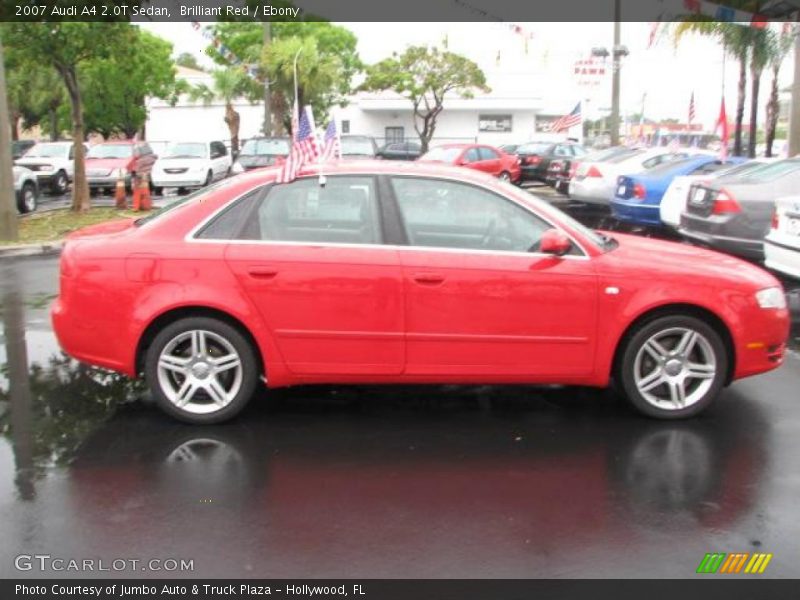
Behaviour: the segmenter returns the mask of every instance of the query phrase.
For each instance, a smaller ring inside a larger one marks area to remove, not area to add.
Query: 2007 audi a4
[[[159,405],[172,416],[193,423],[215,423],[231,418],[245,406],[261,380],[270,388],[315,383],[542,383],[604,387],[613,382],[640,412],[658,418],[688,417],[704,410],[731,381],[773,369],[783,362],[790,320],[782,287],[770,274],[744,261],[708,250],[620,234],[609,235],[589,230],[558,210],[515,187],[478,172],[455,168],[375,161],[326,165],[324,181],[313,166],[289,184],[275,184],[276,169],[257,170],[216,184],[148,216],[90,227],[70,236],[61,256],[60,293],[51,310],[56,333],[64,350],[79,360],[134,376],[143,374]]]

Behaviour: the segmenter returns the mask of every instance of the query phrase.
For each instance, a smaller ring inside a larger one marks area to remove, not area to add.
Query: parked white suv
[[[16,165],[25,167],[35,172],[40,189],[47,187],[57,194],[63,194],[67,191],[69,184],[72,180],[74,172],[74,150],[72,140],[62,142],[39,142],[32,147],[20,158],[15,161]]]
[[[230,154],[224,144],[218,140],[208,142],[176,142],[168,145],[155,163],[151,174],[154,193],[160,193],[165,188],[187,189],[204,187],[214,181],[224,178],[229,174],[232,162]]]

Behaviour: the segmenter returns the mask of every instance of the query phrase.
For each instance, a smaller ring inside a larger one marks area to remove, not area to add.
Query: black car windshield
[[[162,156],[164,158],[206,158],[206,144],[202,143],[175,143],[169,145],[164,152]]]
[[[451,163],[462,153],[464,149],[460,147],[437,147],[432,149],[421,157],[421,160],[436,161]]]
[[[133,148],[133,144],[99,144],[90,148],[86,158],[94,158],[103,159],[108,158],[112,159],[123,158],[128,158],[132,156]]]
[[[517,149],[517,154],[543,154],[547,153],[549,149],[554,145],[550,143],[540,142],[534,142],[519,146]]]
[[[290,147],[288,139],[250,139],[244,145],[241,150],[240,155],[260,155],[275,156],[279,155],[283,156],[288,155]]]
[[[341,149],[343,155],[352,155],[375,156],[375,149],[371,139],[367,138],[359,138],[343,137],[341,140]]]

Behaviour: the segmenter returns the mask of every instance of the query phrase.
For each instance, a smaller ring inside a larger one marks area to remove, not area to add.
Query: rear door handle
[[[413,278],[417,283],[425,285],[437,285],[443,283],[445,279],[443,275],[436,273],[424,272],[413,274]]]
[[[255,279],[266,280],[274,278],[278,273],[277,268],[271,267],[250,267],[248,271],[249,276]]]

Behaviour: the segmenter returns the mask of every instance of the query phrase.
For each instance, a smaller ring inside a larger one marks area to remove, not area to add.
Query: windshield
[[[246,142],[242,148],[240,155],[266,155],[270,156],[283,155],[288,155],[289,151],[289,141],[285,139],[251,139]]]
[[[164,158],[206,158],[206,144],[202,143],[175,143],[169,145],[164,152],[162,156]]]
[[[341,145],[342,155],[357,155],[374,156],[375,152],[371,139],[367,138],[353,138],[343,137],[341,140]]]
[[[517,148],[517,153],[524,154],[541,154],[546,153],[553,144],[542,142],[535,142],[522,145]]]
[[[86,158],[97,158],[101,159],[110,158],[114,159],[119,158],[128,158],[132,156],[133,146],[132,144],[99,144],[90,148]]]
[[[420,160],[426,161],[438,161],[450,163],[454,162],[458,156],[462,153],[463,148],[457,147],[437,147],[432,149],[422,156]]]
[[[26,152],[24,156],[27,158],[34,157],[48,157],[59,158],[68,156],[70,146],[65,144],[36,144]]]

